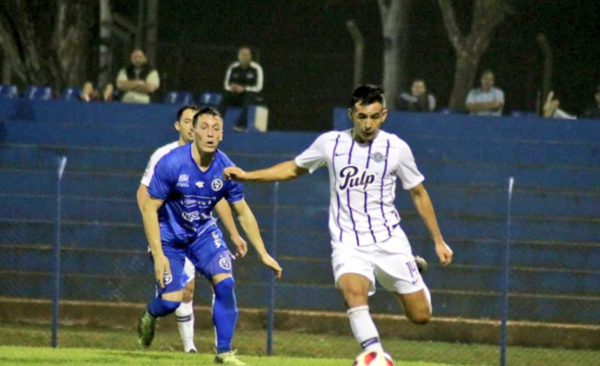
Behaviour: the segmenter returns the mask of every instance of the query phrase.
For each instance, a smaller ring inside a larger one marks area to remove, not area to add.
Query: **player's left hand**
[[[443,241],[438,242],[440,243],[436,243],[435,248],[437,254],[440,260],[440,263],[444,265],[448,265],[452,262],[453,252],[449,246]]]
[[[270,268],[274,271],[275,277],[278,279],[280,279],[282,275],[282,269],[276,261],[267,253],[266,253],[260,257],[263,264]]]
[[[241,236],[237,235],[236,237],[231,237],[232,242],[233,242],[236,247],[236,254],[235,252],[236,257],[241,257],[243,258],[246,254],[248,250],[247,244],[246,242]]]

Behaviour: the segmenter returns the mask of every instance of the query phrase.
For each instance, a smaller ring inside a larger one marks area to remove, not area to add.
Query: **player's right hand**
[[[223,170],[223,176],[225,180],[229,180],[244,181],[246,178],[246,172],[241,169],[238,167],[228,167]]]
[[[277,279],[280,279],[282,275],[282,269],[279,265],[269,254],[266,253],[260,257],[263,264],[272,269]]]
[[[155,270],[155,278],[157,283],[159,284],[160,288],[165,288],[165,277],[171,276],[171,272],[169,260],[163,255],[158,255],[153,257]]]

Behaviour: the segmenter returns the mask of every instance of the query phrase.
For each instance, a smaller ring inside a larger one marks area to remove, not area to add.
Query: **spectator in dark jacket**
[[[398,101],[398,109],[403,111],[418,112],[430,112],[435,110],[436,102],[435,97],[431,93],[427,93],[426,85],[423,79],[416,79],[412,82],[411,93],[402,93]]]
[[[235,106],[242,107],[243,111],[239,120],[234,128],[237,131],[244,131],[247,127],[247,107],[262,102],[262,97],[260,94],[263,88],[263,68],[257,63],[252,61],[252,55],[251,50],[248,46],[239,47],[238,54],[238,61],[231,64],[227,70],[224,85],[226,91],[223,100],[221,111],[223,115],[228,107]]]

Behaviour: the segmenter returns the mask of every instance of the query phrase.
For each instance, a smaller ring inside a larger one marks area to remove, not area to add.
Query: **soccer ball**
[[[383,352],[379,351],[365,351],[358,355],[353,364],[353,366],[394,366],[392,359],[389,355]]]

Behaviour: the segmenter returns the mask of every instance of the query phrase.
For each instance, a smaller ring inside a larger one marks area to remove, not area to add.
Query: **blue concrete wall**
[[[392,113],[383,127],[408,141],[427,182],[444,235],[456,252],[455,265],[445,268],[439,267],[429,237],[406,192],[397,190],[397,203],[414,250],[431,261],[431,270],[425,277],[434,295],[434,310],[437,315],[476,318],[498,318],[505,222],[507,177],[515,176],[511,286],[513,319],[583,323],[600,322],[600,227],[600,125],[592,121],[558,121],[533,118],[477,118],[468,116]],[[0,170],[0,274],[0,296],[48,297],[51,290],[52,249],[57,155],[69,158],[63,184],[63,241],[64,298],[142,301],[152,294],[152,282],[141,222],[135,201],[135,192],[150,153],[157,147],[177,138],[172,126],[176,108],[171,106],[129,106],[120,104],[0,101]],[[326,171],[320,170],[314,176],[280,184],[277,241],[277,254],[286,272],[278,288],[277,305],[286,308],[343,310],[343,301],[332,285],[327,226],[329,191]],[[311,144],[317,134],[272,132],[265,134],[227,133],[221,146],[238,165],[248,170],[263,167],[291,158]],[[253,255],[236,263],[240,306],[266,306],[266,282],[270,274],[260,267]],[[266,244],[272,244],[273,184],[246,184],[246,196],[260,224]],[[390,296],[376,295],[372,304],[373,311],[388,312],[400,309]],[[336,109],[334,123],[339,129],[350,126],[344,109]]]

